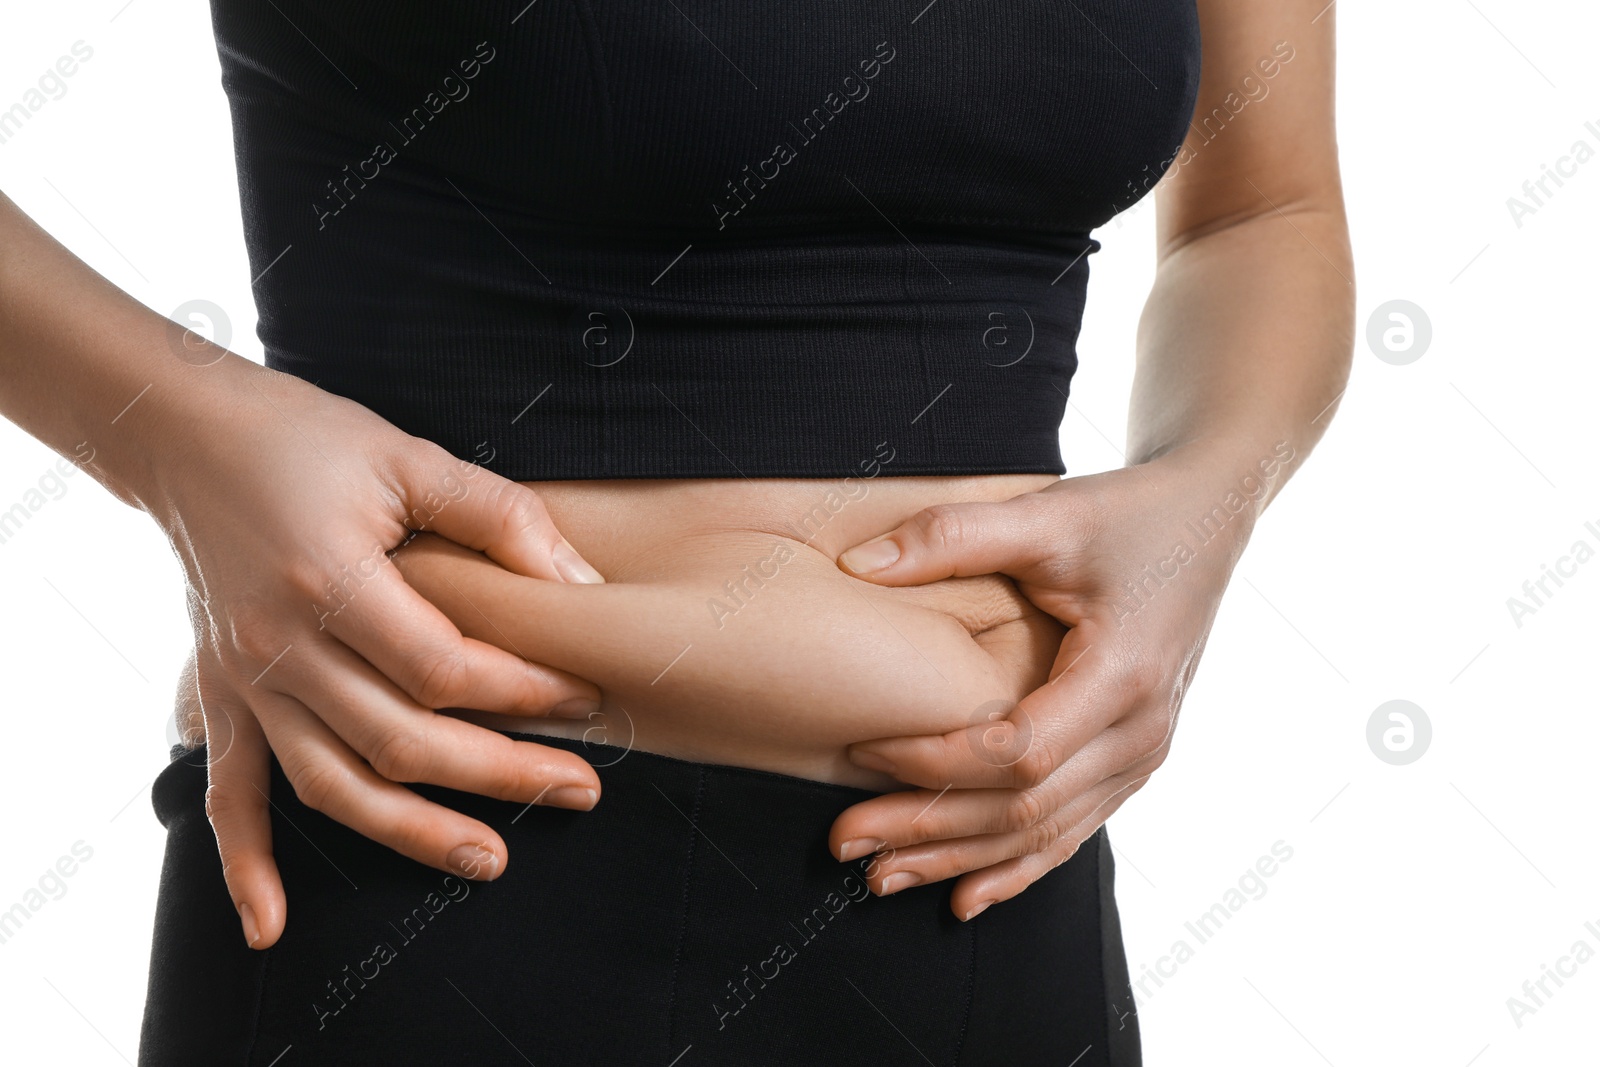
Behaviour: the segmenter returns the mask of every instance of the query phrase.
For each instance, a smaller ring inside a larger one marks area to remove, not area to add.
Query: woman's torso
[[[998,576],[887,590],[843,575],[832,557],[938,501],[1009,498],[1063,474],[1057,434],[1073,376],[1095,227],[1144,195],[1178,152],[1200,77],[1194,0],[1100,0],[913,5],[835,0],[791,10],[702,2],[643,7],[617,0],[428,4],[415,0],[216,0],[213,17],[231,114],[266,363],[362,403],[398,426],[541,492],[562,531],[612,580],[607,591],[536,588],[476,570],[476,594],[521,635],[530,659],[558,654],[605,686],[613,719],[625,708],[639,729],[619,739],[669,753],[862,783],[841,753],[851,739],[962,726],[1043,680],[1059,632]],[[830,508],[829,485],[849,478],[861,492]],[[464,603],[458,623],[496,639]],[[428,585],[428,552],[416,552],[418,582]]]

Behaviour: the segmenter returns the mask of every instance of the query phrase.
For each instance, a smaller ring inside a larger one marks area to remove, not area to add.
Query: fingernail
[[[553,806],[586,811],[591,810],[597,802],[598,796],[596,791],[591,788],[570,786],[552,789],[546,794],[543,803]]]
[[[552,561],[557,570],[567,582],[585,584],[604,584],[604,577],[578,554],[576,550],[563,539],[552,549]]]
[[[247,902],[238,904],[238,911],[247,945],[253,947],[259,940],[261,935],[255,914],[251,905]]]
[[[552,717],[581,719],[586,718],[600,710],[600,704],[596,699],[586,698],[573,698],[554,706],[549,713]]]
[[[850,571],[857,573],[867,573],[881,569],[894,563],[901,557],[901,551],[899,546],[892,538],[868,543],[851,548],[841,555],[840,560]]]
[[[887,842],[880,840],[864,838],[847,840],[840,848],[840,862],[846,862],[877,851],[885,847]]]
[[[923,880],[919,874],[911,871],[900,871],[889,875],[882,881],[882,895],[889,895],[904,889],[921,884]]]
[[[969,921],[993,904],[995,900],[985,900],[975,906],[966,913],[963,921]]]
[[[852,749],[849,753],[850,760],[858,766],[868,769],[892,775],[896,773],[896,767],[894,763],[880,755],[869,751]]]
[[[468,878],[485,880],[492,879],[498,869],[499,863],[498,857],[492,852],[477,844],[463,844],[452,850],[447,858],[447,865],[459,871]]]

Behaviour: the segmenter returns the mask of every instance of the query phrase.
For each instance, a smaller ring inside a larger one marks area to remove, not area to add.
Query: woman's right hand
[[[360,405],[217,348],[224,409],[163,429],[162,440],[173,448],[152,465],[155,490],[139,501],[165,529],[186,570],[197,646],[178,691],[179,728],[193,734],[198,710],[208,750],[207,812],[217,836],[226,882],[250,945],[270,948],[284,929],[287,900],[272,856],[268,769],[274,752],[302,802],[421,863],[470,877],[495,878],[506,864],[506,844],[489,826],[420,797],[401,783],[424,782],[502,799],[587,810],[598,800],[599,780],[592,767],[575,754],[508,737],[433,709],[463,707],[519,714],[585,716],[598,705],[594,684],[469,638],[405,582],[387,555],[421,528],[484,553],[516,573],[560,582],[604,581],[557,532],[537,494],[400,430]]]

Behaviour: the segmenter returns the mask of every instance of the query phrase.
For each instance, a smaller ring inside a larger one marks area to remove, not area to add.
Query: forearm
[[[1266,482],[1265,490],[1251,497],[1250,518],[1258,514],[1311,451],[1329,423],[1350,371],[1354,326],[1354,272],[1343,210],[1335,199],[1326,205],[1266,212],[1165,249],[1139,328],[1137,369],[1130,409],[1127,461],[1132,465],[1171,455],[1196,457],[1232,484],[1247,474]]]
[[[199,338],[189,335],[190,349],[176,343],[182,329],[125,294],[63,247],[0,193],[0,414],[89,471],[123,501],[141,507],[155,490],[155,465],[178,444],[184,425],[200,411],[213,410],[226,380],[248,361],[213,347],[206,353]]]

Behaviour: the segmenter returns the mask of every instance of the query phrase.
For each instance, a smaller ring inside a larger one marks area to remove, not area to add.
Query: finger
[[[392,681],[418,703],[430,708],[465,707],[498,712],[583,718],[599,708],[600,690],[591,681],[529,661],[527,657],[465,636],[440,609],[410,586],[396,567],[386,566],[337,609],[322,615],[322,627]]]
[[[1122,711],[1123,700],[1108,707],[1090,699],[1091,687],[1062,683],[1058,676],[1025,697],[1001,718],[999,709],[970,724],[943,734],[919,734],[903,737],[882,737],[849,745],[850,763],[931,789],[983,789],[990,786],[1024,790],[1046,781],[1069,757],[1106,728],[1107,712],[1113,722]],[[1062,654],[1079,634],[1074,628],[1062,645]]]
[[[482,822],[426,800],[402,786],[381,777],[333,734],[329,727],[299,701],[280,693],[262,692],[256,702],[272,713],[262,721],[268,738],[300,802],[361,834],[429,867],[479,880],[492,880],[504,871],[508,857],[505,843],[494,830]]]
[[[455,459],[440,448],[433,464],[409,467],[400,473],[399,489],[412,529],[431,529],[453,541],[482,552],[509,569],[525,576],[578,583],[599,583],[605,580],[566,540],[556,528],[539,496],[534,491],[473,464]]]
[[[255,949],[269,949],[280,937],[286,921],[286,894],[274,859],[267,793],[270,785],[270,753],[259,725],[247,707],[235,698],[224,698],[209,681],[209,671],[202,706],[207,746],[208,777],[204,806],[218,845],[225,883],[239,917],[246,944]]]
[[[916,885],[940,881],[997,865],[1007,861],[1053,851],[1062,838],[1074,834],[1112,798],[1124,792],[1132,783],[1147,780],[1148,774],[1132,779],[1122,775],[1113,776],[1023,830],[932,842],[908,847],[893,847],[892,852],[868,871],[868,884],[878,893],[892,893]]]
[[[1030,788],[1044,783],[1061,765],[1145,700],[1145,690],[1124,685],[1120,674],[1114,676],[1114,653],[1098,639],[1099,627],[1087,622],[1069,630],[1058,654],[1050,682],[1026,696],[1004,715],[985,704],[982,716],[972,725],[940,735],[916,735],[857,742],[848,747],[849,758],[859,766],[893,776],[904,782],[933,789],[1001,787]]]
[[[1147,780],[1147,776],[1124,784],[1121,790],[1109,798],[1050,847],[1040,852],[1003,861],[991,867],[963,875],[952,890],[951,905],[953,913],[964,920],[970,920],[991,905],[1014,897],[1072,856]]]
[[[890,792],[859,803],[841,813],[830,830],[830,848],[841,861],[859,858],[885,845],[901,848],[932,841],[945,841],[981,835],[1020,833],[1037,826],[1103,781],[1134,770],[1145,774],[1160,764],[1166,750],[1151,755],[1135,748],[1114,726],[1067,762],[1042,784],[1028,789],[965,788],[936,791],[929,789]]]
[[[505,734],[415,703],[372,666],[337,641],[327,640],[290,651],[273,669],[277,677],[272,689],[315,711],[327,728],[375,773],[391,782],[424,782],[500,799],[588,810],[598,801],[600,782],[592,765],[574,752],[510,738]],[[286,754],[274,741],[281,761]]]
[[[918,585],[950,577],[1012,572],[1037,564],[1047,552],[1051,540],[1059,537],[1060,531],[1044,529],[1042,510],[1036,506],[1034,493],[1008,501],[935,505],[921,511],[890,533],[844,551],[837,562],[853,576],[886,585]]]

